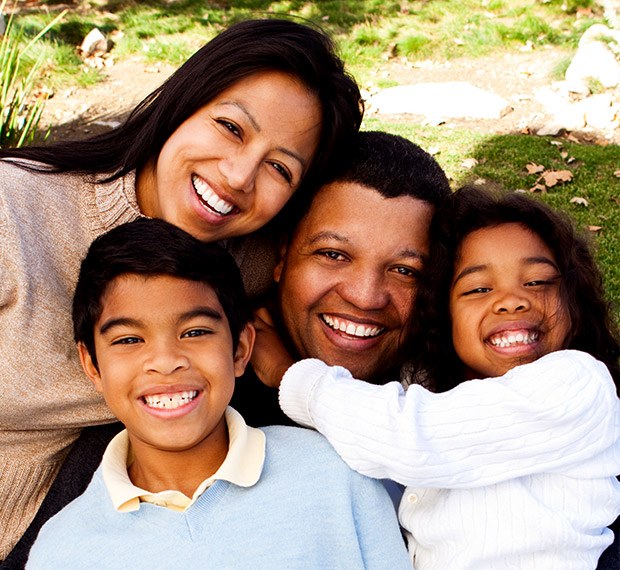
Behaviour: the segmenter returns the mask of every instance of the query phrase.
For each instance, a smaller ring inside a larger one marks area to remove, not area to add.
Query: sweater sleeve
[[[328,366],[318,360],[310,359],[295,364],[285,373],[280,390],[280,405],[293,420],[316,429],[324,435],[352,468],[371,477],[392,479],[404,485],[440,488],[461,488],[482,486],[538,472],[568,471],[597,455],[611,451],[615,468],[620,469],[620,403],[606,366],[585,353],[574,351],[558,351],[531,363],[514,368],[502,377],[468,381],[447,392],[435,394],[415,384],[405,392],[398,382],[377,386],[353,379],[346,369]],[[590,473],[589,476],[612,475],[616,473]]]

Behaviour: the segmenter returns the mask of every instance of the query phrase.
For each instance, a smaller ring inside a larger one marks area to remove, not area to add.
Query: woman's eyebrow
[[[261,127],[254,116],[244,104],[238,101],[232,100],[226,100],[221,102],[222,105],[230,105],[234,106],[244,113],[252,126],[257,132],[261,132]],[[304,157],[303,157],[294,151],[285,147],[276,147],[278,151],[283,153],[298,161],[302,166],[305,169],[307,162]]]

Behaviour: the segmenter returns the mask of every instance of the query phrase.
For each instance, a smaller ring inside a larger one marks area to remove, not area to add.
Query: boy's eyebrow
[[[550,266],[559,272],[559,269],[556,263],[551,259],[545,256],[535,256],[529,257],[523,259],[524,264],[531,265],[544,264]],[[468,275],[482,271],[488,268],[488,264],[481,264],[479,265],[475,265],[464,268],[453,280],[452,285],[453,286],[461,279]]]
[[[182,323],[198,317],[204,317],[218,321],[222,321],[223,317],[222,313],[216,309],[206,306],[201,306],[181,314],[178,319],[178,323]],[[112,318],[102,323],[99,329],[99,334],[102,335],[109,331],[111,328],[123,326],[130,327],[139,327],[144,324],[138,319],[127,317],[119,317],[117,318]]]

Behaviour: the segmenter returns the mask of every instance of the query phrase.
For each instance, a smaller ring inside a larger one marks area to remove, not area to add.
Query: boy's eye
[[[125,345],[136,344],[142,342],[142,340],[138,337],[123,337],[112,342],[112,345]]]
[[[190,338],[199,337],[201,336],[213,334],[214,331],[206,329],[193,329],[186,332],[181,335],[181,338]]]

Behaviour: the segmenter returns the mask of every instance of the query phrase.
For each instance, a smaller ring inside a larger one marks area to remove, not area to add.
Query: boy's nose
[[[174,347],[167,347],[160,345],[154,348],[150,356],[146,359],[144,364],[145,372],[162,374],[163,375],[169,375],[175,372],[189,368],[189,361],[183,352]]]

